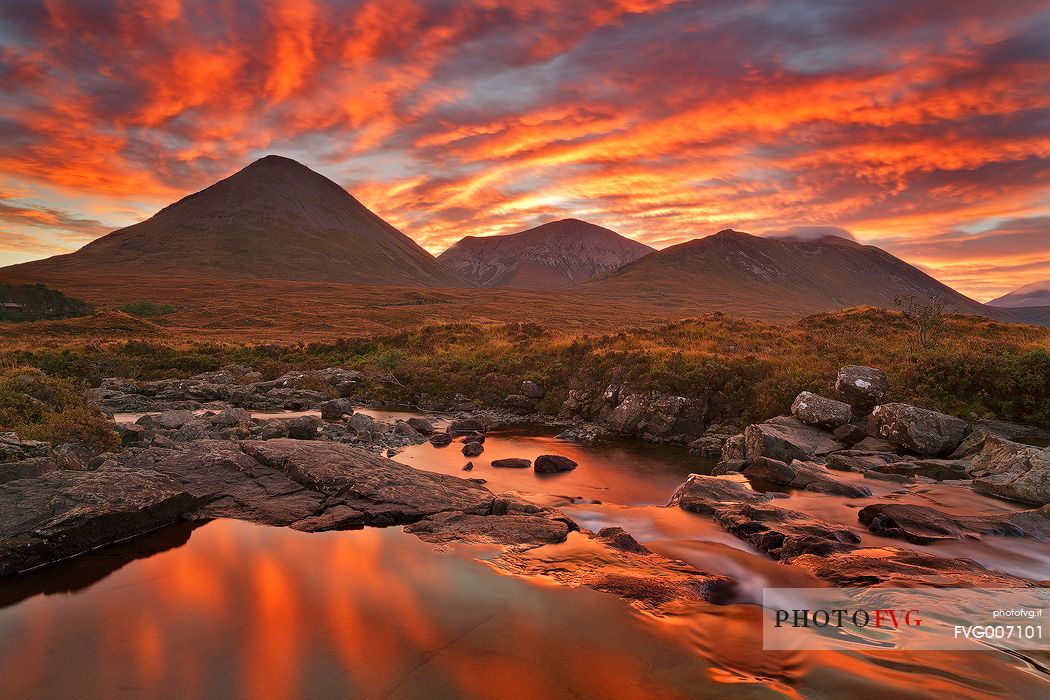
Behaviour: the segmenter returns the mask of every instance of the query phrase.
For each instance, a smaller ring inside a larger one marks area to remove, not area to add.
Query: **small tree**
[[[905,317],[916,325],[918,345],[921,349],[925,349],[931,344],[934,334],[944,326],[945,313],[950,305],[941,296],[934,296],[927,299],[923,299],[911,294],[897,296],[895,303]]]

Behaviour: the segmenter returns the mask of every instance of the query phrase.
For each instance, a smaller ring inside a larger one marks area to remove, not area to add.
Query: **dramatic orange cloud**
[[[464,235],[507,233],[567,215],[588,219],[662,248],[727,227],[767,234],[799,227],[834,226],[898,254],[976,298],[987,299],[1050,274],[1050,17],[1046,3],[1021,0],[993,5],[975,0],[890,0],[865,6],[821,2],[624,0],[563,3],[550,0],[309,0],[258,4],[226,0],[78,1],[14,2],[0,21],[0,190],[13,193],[0,199],[0,264],[53,253],[130,223],[271,151],[293,157],[339,181],[372,208],[436,253]]]

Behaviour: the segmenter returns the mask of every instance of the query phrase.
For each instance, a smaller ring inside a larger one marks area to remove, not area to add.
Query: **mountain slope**
[[[865,305],[893,308],[896,296],[911,294],[921,298],[941,297],[950,304],[951,312],[975,314],[1016,322],[1011,312],[989,308],[957,292],[914,267],[880,249],[831,236],[815,241],[760,237],[728,230],[658,251],[602,277],[578,286],[578,290],[597,292],[610,296],[631,295],[638,299],[692,304],[697,311],[720,311],[767,318],[807,314]]]
[[[602,227],[575,219],[563,219],[510,235],[482,237],[467,236],[441,254],[438,259],[463,276],[485,287],[515,287],[533,289],[555,289],[586,280],[618,268],[651,252],[652,248]]]
[[[1006,308],[1041,307],[1050,306],[1050,280],[1045,280],[1027,285],[989,302],[987,305]]]
[[[22,277],[32,274],[67,273],[99,274],[104,273],[134,276],[183,275],[420,286],[469,286],[468,282],[449,270],[408,237],[377,216],[336,183],[293,160],[274,155],[263,157],[231,176],[164,208],[151,218],[101,237],[74,253],[13,266],[4,270]]]

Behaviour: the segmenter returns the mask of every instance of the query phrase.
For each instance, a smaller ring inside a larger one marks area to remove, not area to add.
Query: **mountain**
[[[436,287],[471,286],[408,237],[377,216],[336,183],[293,160],[271,154],[256,161],[231,176],[166,207],[147,220],[110,233],[75,252],[3,269],[21,278],[36,274],[116,274],[147,278],[159,275],[201,276]]]
[[[609,298],[630,295],[637,299],[690,305],[699,312],[721,311],[755,317],[790,317],[865,305],[893,308],[896,297],[907,294],[922,298],[940,297],[949,303],[951,312],[976,314],[1008,321],[1018,320],[1008,311],[990,308],[963,295],[881,249],[832,236],[810,241],[755,236],[727,229],[720,233],[657,251],[604,276],[576,287],[581,291],[599,292]]]
[[[556,289],[587,280],[620,267],[654,251],[649,246],[625,237],[611,230],[583,221],[571,218],[548,223],[531,229],[508,235],[481,237],[467,236],[438,256],[438,260],[465,277],[484,287],[515,287],[533,289]]]
[[[1045,280],[1027,285],[987,303],[991,306],[1010,308],[1043,307],[1050,306],[1050,280]]]

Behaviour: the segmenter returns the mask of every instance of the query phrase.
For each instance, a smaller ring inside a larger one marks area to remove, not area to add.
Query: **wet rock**
[[[95,472],[55,471],[30,479],[23,479],[0,485],[0,510],[4,515],[0,520],[0,575],[13,574],[71,556],[175,522],[193,505],[193,499],[174,481],[155,473],[115,469]]]
[[[920,459],[918,460],[899,460],[874,467],[878,471],[890,474],[897,474],[915,478],[920,476],[939,481],[953,480],[966,478],[970,460]]]
[[[461,451],[464,456],[469,457],[474,457],[478,456],[484,452],[484,446],[481,442],[473,441],[464,444]]]
[[[840,480],[831,475],[827,469],[817,464],[796,460],[788,463],[764,457],[759,457],[746,462],[739,471],[747,477],[793,488],[842,496],[850,498],[858,498],[870,496],[872,492],[867,487]]]
[[[757,503],[769,501],[772,497],[768,494],[754,491],[741,482],[725,477],[715,477],[696,474],[690,474],[686,481],[677,489],[668,504],[669,507],[677,507],[697,513],[710,514],[722,506],[743,503]]]
[[[745,435],[742,433],[731,436],[724,442],[720,457],[720,464],[724,462],[739,461],[743,461],[745,457]]]
[[[806,424],[831,430],[847,424],[852,418],[852,409],[850,404],[821,396],[804,390],[797,396],[792,405],[791,412],[795,418]]]
[[[609,547],[620,551],[646,555],[652,554],[651,550],[643,546],[632,536],[620,527],[606,527],[597,532],[594,539]]]
[[[851,405],[854,412],[859,416],[867,415],[878,405],[882,402],[890,388],[885,372],[875,368],[860,366],[846,366],[839,370],[835,386],[836,393],[841,400]]]
[[[865,430],[861,427],[855,424],[847,423],[834,429],[832,436],[834,439],[848,446],[853,446],[868,437]]]
[[[960,419],[945,414],[900,403],[890,403],[877,406],[872,414],[873,424],[879,436],[893,443],[923,456],[938,457],[949,455],[958,448],[966,435],[967,424]]]
[[[397,421],[393,428],[394,433],[404,437],[415,443],[421,443],[425,441],[425,437],[421,434],[406,421]]]
[[[353,413],[347,422],[347,426],[351,429],[360,432],[369,432],[375,427],[375,421],[373,417],[363,413]]]
[[[849,529],[839,525],[814,518],[804,513],[762,503],[739,503],[718,508],[713,513],[715,521],[726,530],[775,559],[788,560],[804,554],[824,555],[839,552],[846,552],[856,548],[860,541],[859,537]]]
[[[287,421],[287,430],[289,438],[300,440],[312,440],[317,437],[318,431],[321,427],[321,421],[315,416],[301,416]]]
[[[138,425],[142,426],[149,429],[165,429],[174,430],[191,421],[195,420],[196,416],[192,410],[166,410],[159,414],[143,416],[136,421]]]
[[[707,401],[653,392],[641,394],[629,394],[611,411],[605,421],[606,428],[614,434],[658,441],[684,441],[703,432],[707,411]]]
[[[466,418],[452,421],[446,429],[446,433],[453,436],[465,435],[475,433],[485,433],[487,430],[487,426],[484,421],[479,418]]]
[[[438,433],[433,435],[429,438],[429,442],[436,447],[441,447],[449,445],[453,440],[453,436],[446,433]]]
[[[878,469],[883,466],[900,460],[900,456],[891,452],[871,452],[860,450],[846,450],[829,454],[826,461],[827,468],[842,471],[854,471],[861,472]]]
[[[462,467],[463,472],[464,471],[469,471],[473,470],[474,467],[473,462],[469,461]]]
[[[212,424],[219,428],[229,428],[249,424],[252,419],[251,415],[246,409],[231,407],[221,411],[209,419]]]
[[[532,466],[532,462],[530,460],[522,458],[504,458],[491,461],[491,466],[498,468],[522,468],[526,469]]]
[[[1011,588],[1036,586],[1032,581],[989,570],[969,559],[938,556],[926,552],[893,548],[879,548],[832,554],[827,556],[803,555],[793,559],[790,563],[806,570],[836,586],[845,587],[880,587],[903,588],[925,587],[942,588]]]
[[[322,419],[329,421],[337,421],[348,415],[353,415],[354,411],[353,403],[348,398],[340,398],[322,402],[318,406]]]
[[[960,540],[990,534],[1031,538],[1042,542],[1050,538],[1050,506],[1032,510],[976,516],[962,516],[947,513],[934,508],[920,505],[897,503],[869,505],[858,512],[858,519],[874,533],[889,537],[899,537],[916,544],[926,544],[943,540]]]
[[[421,417],[411,417],[405,422],[423,436],[430,436],[435,433],[435,429],[431,422],[425,418]]]
[[[483,513],[449,512],[438,513],[407,526],[405,530],[428,542],[442,544],[461,542],[535,546],[563,542],[571,531],[578,530],[578,526],[555,509],[540,506],[509,494],[504,494],[493,498],[489,509]]]
[[[749,459],[767,457],[784,462],[789,462],[794,459],[805,460],[839,450],[846,447],[825,433],[792,418],[781,417],[765,423],[749,425],[744,434],[744,458]]]
[[[988,436],[981,452],[974,457],[967,473],[973,478],[973,487],[976,491],[1012,500],[1039,505],[1050,504],[1050,448],[1042,448],[1025,445],[993,436]]]
[[[566,457],[558,455],[541,455],[536,458],[533,466],[536,473],[558,473],[572,471],[578,466],[576,462]]]

